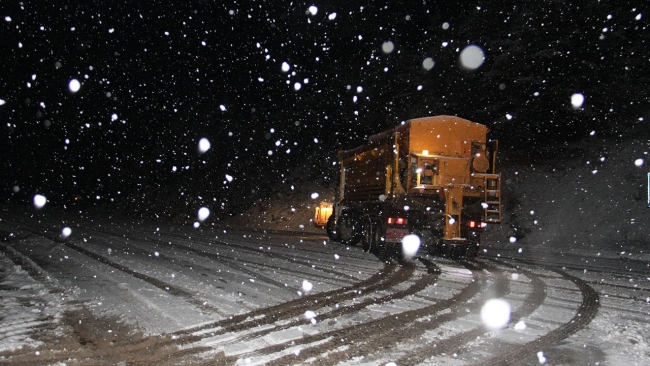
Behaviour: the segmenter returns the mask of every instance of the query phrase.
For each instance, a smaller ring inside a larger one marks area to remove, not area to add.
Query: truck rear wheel
[[[376,222],[369,217],[365,217],[363,225],[363,229],[362,246],[364,251],[377,254],[381,239],[381,227],[380,223]]]
[[[477,242],[475,243],[470,243],[467,248],[466,256],[469,258],[474,258],[478,256],[479,252],[479,243]]]
[[[356,245],[360,240],[362,236],[361,223],[359,216],[349,211],[345,210],[341,213],[341,217],[337,221],[336,233],[339,237],[342,244],[349,245]]]
[[[329,238],[333,241],[338,241],[340,240],[340,236],[339,236],[335,226],[336,224],[336,218],[334,215],[330,215],[326,224],[326,231]]]

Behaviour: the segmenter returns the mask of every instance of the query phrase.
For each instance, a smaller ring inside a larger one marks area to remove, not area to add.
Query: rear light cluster
[[[487,223],[483,222],[470,220],[467,224],[469,228],[483,228],[487,227]]]
[[[390,217],[387,219],[387,223],[390,225],[406,225],[407,223],[407,219],[399,217]]]

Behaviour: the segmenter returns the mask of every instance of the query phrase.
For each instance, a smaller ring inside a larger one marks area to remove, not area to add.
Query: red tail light
[[[387,223],[393,225],[405,225],[407,222],[407,220],[403,218],[398,217],[396,218],[390,217],[387,219]]]
[[[487,225],[488,224],[484,222],[474,221],[468,221],[468,224],[467,224],[469,228],[485,228]]]

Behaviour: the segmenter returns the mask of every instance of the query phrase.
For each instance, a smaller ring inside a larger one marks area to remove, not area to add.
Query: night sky
[[[648,130],[649,93],[647,64],[649,60],[648,1],[415,1],[406,3],[371,1],[364,5],[351,1],[189,1],[185,2],[11,1],[0,2],[0,62],[0,110],[3,202],[30,204],[35,193],[46,195],[49,205],[71,209],[113,205],[127,211],[170,217],[190,212],[203,205],[211,207],[217,216],[235,213],[246,203],[267,193],[271,183],[281,181],[291,168],[307,161],[313,179],[331,176],[337,150],[355,147],[371,135],[411,118],[444,114],[455,115],[488,125],[504,149],[533,148],[537,154],[552,154],[560,147],[593,135],[612,137]],[[471,45],[478,46],[484,57],[480,66],[464,67],[460,61],[461,52]],[[203,153],[197,148],[202,137],[210,141],[210,149]],[[584,95],[584,103],[572,106],[572,95]],[[73,78],[81,82],[78,92],[69,88]]]

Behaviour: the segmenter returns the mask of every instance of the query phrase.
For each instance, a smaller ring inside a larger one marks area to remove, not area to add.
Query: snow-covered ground
[[[322,199],[333,199],[335,191],[297,175],[234,220],[195,227],[153,220],[125,217],[109,211],[62,212],[46,207],[2,206],[0,218],[0,361],[48,364],[114,364],[127,362],[120,350],[142,364],[163,363],[157,354],[174,356],[171,362],[222,360],[226,363],[262,363],[345,364],[472,364],[506,354],[540,338],[545,346],[530,364],[644,365],[650,357],[650,226],[646,199],[650,141],[646,136],[615,143],[593,138],[568,149],[566,159],[542,159],[524,163],[513,154],[503,153],[504,223],[488,227],[481,259],[468,267],[446,260],[431,258],[438,274],[434,279],[425,261],[409,267],[389,267],[361,249],[328,242],[322,228],[313,227],[314,206]],[[488,332],[481,328],[480,305],[493,295],[506,300],[512,308],[512,322],[504,330]],[[380,324],[394,326],[395,343],[388,343]],[[178,339],[186,339],[178,346],[188,352],[185,360],[172,347]],[[412,328],[400,329],[393,318],[411,321]],[[570,325],[579,320],[582,310],[589,321],[574,329]],[[379,279],[395,275],[393,282],[382,284]],[[64,227],[72,229],[69,238],[61,233]],[[554,329],[566,332],[565,336],[554,334]],[[420,338],[409,338],[420,329]],[[332,343],[338,336],[343,343]]]
[[[37,346],[43,343],[33,340],[30,335],[34,329],[47,328],[60,320],[64,305],[64,296],[61,296],[56,286],[51,281],[38,281],[33,277],[43,274],[35,273],[28,273],[20,267],[15,265],[6,255],[0,255],[0,320],[0,333],[4,336],[0,341],[0,352],[10,350],[27,345]]]

